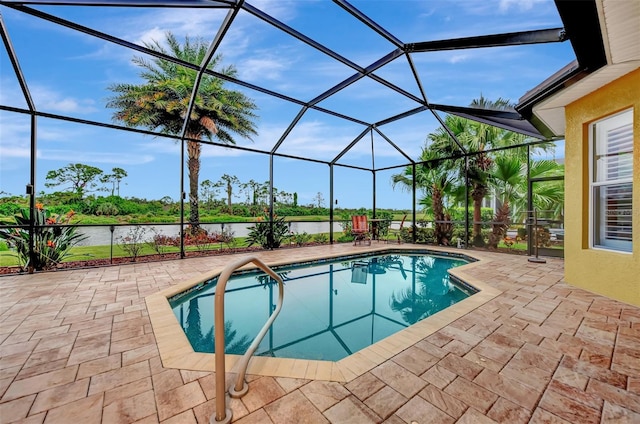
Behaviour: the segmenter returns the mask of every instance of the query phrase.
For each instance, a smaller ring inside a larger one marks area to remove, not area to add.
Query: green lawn
[[[508,246],[503,242],[505,241],[500,241],[498,245],[499,248],[508,248],[514,250],[522,251],[527,250],[527,243],[526,241],[515,243],[512,244],[514,245]]]
[[[106,245],[100,246],[77,246],[70,249],[71,255],[62,262],[66,262],[97,259],[107,259],[111,257],[111,246]],[[18,266],[19,262],[15,252],[9,251],[0,251],[0,266]],[[130,257],[130,254],[123,249],[120,245],[113,244],[113,257]],[[139,254],[139,256],[149,255],[158,253],[149,245],[145,244]],[[180,251],[179,247],[166,246],[162,253],[174,253]],[[236,246],[244,246],[246,243],[244,237],[240,237],[236,239]],[[185,246],[185,251],[196,251],[199,249],[195,246]],[[221,245],[219,243],[210,245],[210,248],[214,250],[220,249]],[[222,248],[228,248],[228,245],[222,245]]]

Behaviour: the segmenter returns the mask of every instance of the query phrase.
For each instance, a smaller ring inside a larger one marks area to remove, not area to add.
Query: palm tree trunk
[[[433,207],[435,223],[434,228],[434,232],[436,243],[440,245],[449,245],[450,234],[452,228],[451,224],[447,224],[442,221],[450,220],[450,216],[444,212],[443,198],[442,191],[438,188],[434,187],[432,190],[432,207]]]
[[[497,248],[500,241],[505,235],[510,223],[510,207],[509,203],[506,199],[504,202],[496,212],[494,220],[493,228],[489,238],[489,246],[493,248]]]
[[[201,148],[200,143],[192,141],[187,141],[188,158],[187,162],[189,173],[189,201],[190,207],[189,224],[193,230],[199,229],[200,224],[199,221],[199,208],[198,189],[200,165],[200,156]],[[186,136],[192,138],[188,135]]]
[[[482,203],[484,196],[479,193],[472,193],[473,203],[473,245],[480,247],[484,246],[484,240],[482,236],[482,227],[481,222],[482,218],[481,211]]]
[[[482,198],[473,198],[473,235],[474,237],[481,234],[481,222],[482,218],[481,213]]]

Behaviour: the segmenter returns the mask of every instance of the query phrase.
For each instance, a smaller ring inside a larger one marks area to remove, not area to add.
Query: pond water
[[[112,234],[109,226],[79,226],[78,231],[89,237],[77,245],[81,246],[87,246],[110,245],[112,241],[115,245],[120,238],[126,237],[137,226],[131,225],[115,226]],[[250,223],[232,223],[218,224],[202,224],[201,226],[209,232],[221,232],[223,224],[226,231],[232,231],[235,237],[246,237],[249,232],[249,228],[254,224]],[[297,233],[307,232],[309,234],[328,233],[330,228],[329,222],[290,222],[290,231]],[[180,225],[176,224],[162,225],[159,224],[155,225],[141,225],[144,231],[144,240],[151,240],[156,233],[173,237],[178,236],[180,232]],[[335,234],[341,233],[342,228],[338,222],[334,222],[333,229]]]

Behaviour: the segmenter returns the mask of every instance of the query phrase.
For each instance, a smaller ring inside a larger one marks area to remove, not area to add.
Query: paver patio
[[[347,383],[251,375],[248,395],[231,401],[234,422],[241,423],[506,423],[640,423],[640,309],[564,284],[562,260],[548,258],[545,264],[528,263],[527,257],[484,252],[472,252],[483,261],[472,268],[473,277],[503,293]],[[144,297],[230,262],[228,255],[79,270],[0,277],[0,423],[208,423],[215,409],[215,373],[163,367]],[[371,247],[346,244],[260,252],[258,256],[267,263],[290,261],[379,248],[374,242]]]

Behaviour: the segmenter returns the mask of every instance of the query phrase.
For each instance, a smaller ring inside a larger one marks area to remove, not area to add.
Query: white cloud
[[[155,138],[153,139],[149,138],[148,141],[141,142],[139,145],[141,151],[152,151],[156,154],[169,154],[173,155],[180,154],[180,143],[166,138]]]
[[[95,100],[88,98],[78,98],[73,96],[69,96],[57,90],[36,82],[29,83],[29,92],[37,110],[55,113],[68,114],[72,113],[79,114],[89,114],[96,111]],[[16,99],[19,99],[20,106],[26,108],[27,106],[21,91],[16,86],[3,79],[2,88],[0,92],[0,104],[5,104],[7,105],[16,104]]]
[[[257,8],[265,12],[283,22],[289,21],[296,17],[297,15],[296,11],[297,1],[293,0],[255,0],[250,3]]]
[[[3,143],[0,147],[0,155],[3,159],[12,158],[30,158],[30,148],[26,147],[16,146],[15,145],[11,146],[7,146]]]
[[[285,64],[282,58],[266,57],[252,57],[238,63],[237,67],[239,70],[239,79],[247,81],[260,81],[265,79],[276,80],[280,79],[282,75],[282,71],[290,67]]]
[[[339,128],[319,121],[300,122],[284,141],[277,152],[317,159],[331,159],[353,140],[357,133],[347,133]],[[283,132],[272,128],[272,135],[270,138],[274,144],[279,138]]]
[[[453,64],[454,64],[467,61],[470,57],[470,55],[466,54],[455,54],[449,58],[448,61],[449,62]]]
[[[0,82],[0,104],[5,105],[10,105],[18,107],[27,108],[27,104],[23,94],[18,85],[17,79],[13,78],[7,78],[3,76]],[[3,69],[3,72],[9,74],[8,70]]]
[[[37,110],[50,112],[86,114],[96,112],[95,101],[89,98],[79,99],[71,96],[67,96],[57,91],[36,83],[29,84],[31,94]]]
[[[357,134],[343,131],[325,123],[317,121],[312,121],[298,124],[281,146],[277,153],[287,154],[318,159],[331,159],[350,143]],[[270,152],[287,128],[288,124],[266,124],[261,126],[259,135],[255,137],[253,143],[245,140],[238,140],[237,146],[246,147],[255,151]],[[201,151],[201,158],[226,157],[238,157],[246,155],[255,155],[255,153],[239,149],[203,144]],[[180,154],[180,144],[167,141],[156,140],[143,143],[140,148],[145,151],[152,151],[156,154],[165,154],[176,155]],[[362,147],[355,146],[353,152],[364,154],[368,153],[366,146]]]
[[[4,113],[0,113],[0,157],[4,162],[9,158],[28,158],[30,155],[30,121],[28,115],[16,114],[9,115]]]
[[[533,9],[538,4],[543,3],[543,0],[500,0],[499,6],[498,8],[501,13],[505,13],[509,11],[512,7],[520,11],[525,11]]]
[[[154,156],[150,155],[142,155],[127,153],[100,152],[81,150],[83,151],[73,150],[39,149],[37,155],[39,160],[47,160],[60,161],[71,160],[75,162],[102,163],[106,163],[116,165],[136,165],[148,163],[154,161]]]
[[[142,33],[137,35],[134,41],[137,44],[143,45],[152,43],[156,41],[161,43],[161,45],[164,45],[163,41],[165,40],[165,35],[168,30],[162,30],[156,26],[146,30]]]
[[[219,27],[225,16],[227,10],[213,9],[190,9],[170,8],[149,13],[145,13],[134,16],[131,20],[128,25],[121,25],[120,28],[136,28],[135,32],[128,34],[123,34],[122,37],[128,39],[140,44],[154,40],[160,41],[165,39],[165,32],[169,31],[180,38],[188,35],[192,37],[199,36],[207,40],[212,40],[217,32]]]

